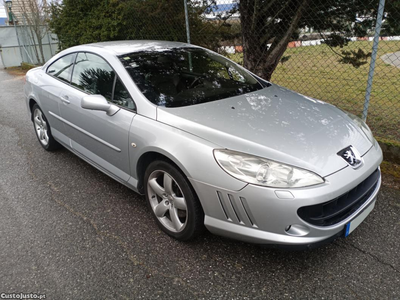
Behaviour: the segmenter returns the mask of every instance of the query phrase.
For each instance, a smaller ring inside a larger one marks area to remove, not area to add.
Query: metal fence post
[[[48,39],[50,50],[51,57],[50,58],[53,56],[53,51],[51,42],[50,37],[49,31],[47,31],[47,35],[46,33]]]
[[[15,24],[15,20],[14,22],[14,27],[16,34],[18,45],[19,50],[21,59],[21,65],[24,62],[23,55],[22,53],[20,41],[17,27]]]
[[[365,122],[367,118],[369,104],[371,93],[373,79],[375,67],[376,58],[378,49],[379,39],[381,28],[383,16],[385,3],[385,0],[380,0],[379,3],[378,11],[375,29],[372,51],[370,66],[368,76],[367,86],[365,95],[365,99],[364,104],[363,113],[362,117]]]
[[[187,0],[184,0],[185,17],[186,28],[187,42],[189,45],[190,43],[190,33],[189,22],[188,9],[187,4]]]
[[[187,39],[187,43],[190,44],[190,33],[189,22],[188,9],[187,4],[187,0],[184,0],[185,17],[186,29]],[[192,55],[189,51],[189,69],[192,73],[193,68],[192,63]]]

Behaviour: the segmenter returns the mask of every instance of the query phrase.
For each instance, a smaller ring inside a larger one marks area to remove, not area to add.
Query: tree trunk
[[[40,64],[44,64],[45,62],[43,47],[42,40],[41,41],[41,36],[38,36],[38,39],[40,39],[38,42],[39,51],[40,51],[41,60]]]
[[[35,33],[33,29],[32,28],[33,25],[28,25],[30,33],[29,35],[32,41],[32,44],[36,58],[38,63],[40,64],[40,59],[39,54],[37,50],[35,39]]]
[[[267,20],[263,20],[261,15],[257,20],[257,10],[254,8],[255,0],[248,0],[246,1],[241,1],[240,9],[242,28],[243,50],[243,57],[244,67],[247,68],[254,73],[267,80],[270,80],[272,75],[287,47],[287,45],[294,33],[297,29],[305,8],[307,6],[308,0],[302,0],[295,9],[290,22],[283,32],[274,36],[268,36],[268,25],[264,34],[262,32],[258,32],[256,28],[252,30],[252,24],[266,24]],[[267,43],[272,40],[272,44],[268,48]]]
[[[268,52],[266,60],[263,67],[262,74],[269,81],[282,56],[286,50],[291,37],[298,27],[299,22],[301,18],[305,7],[306,7],[308,0],[303,0],[299,6],[286,32],[281,39],[277,43],[272,45]]]
[[[36,31],[35,31],[38,43],[39,53],[40,51],[41,60],[40,64],[44,64],[45,62],[43,47],[42,38],[43,38],[42,33],[40,26],[39,25]]]
[[[241,23],[242,31],[243,63],[244,67],[257,74],[257,75],[261,75],[256,71],[258,59],[263,56],[263,48],[265,49],[266,45],[263,45],[260,41],[260,37],[256,31],[255,25],[257,22],[257,13],[254,9],[256,5],[255,0],[241,0],[239,8],[240,12]]]

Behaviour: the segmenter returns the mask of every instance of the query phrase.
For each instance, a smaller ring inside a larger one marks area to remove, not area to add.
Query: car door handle
[[[61,101],[65,104],[70,104],[69,97],[66,95],[62,96],[61,97]]]

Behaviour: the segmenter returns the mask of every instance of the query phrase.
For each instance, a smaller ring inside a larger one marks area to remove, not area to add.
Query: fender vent
[[[222,209],[228,221],[239,224],[252,227],[259,228],[255,223],[253,215],[252,215],[246,199],[242,197],[235,197],[230,194],[224,194],[217,190],[217,196],[220,203]]]

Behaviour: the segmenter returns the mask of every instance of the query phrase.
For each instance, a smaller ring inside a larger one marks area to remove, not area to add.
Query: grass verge
[[[385,161],[383,161],[381,165],[382,176],[383,178],[382,183],[383,185],[391,188],[395,188],[400,190],[400,165]]]
[[[26,63],[22,63],[21,66],[15,67],[9,67],[5,69],[10,75],[19,76],[25,76],[28,70],[29,70],[38,66]]]

